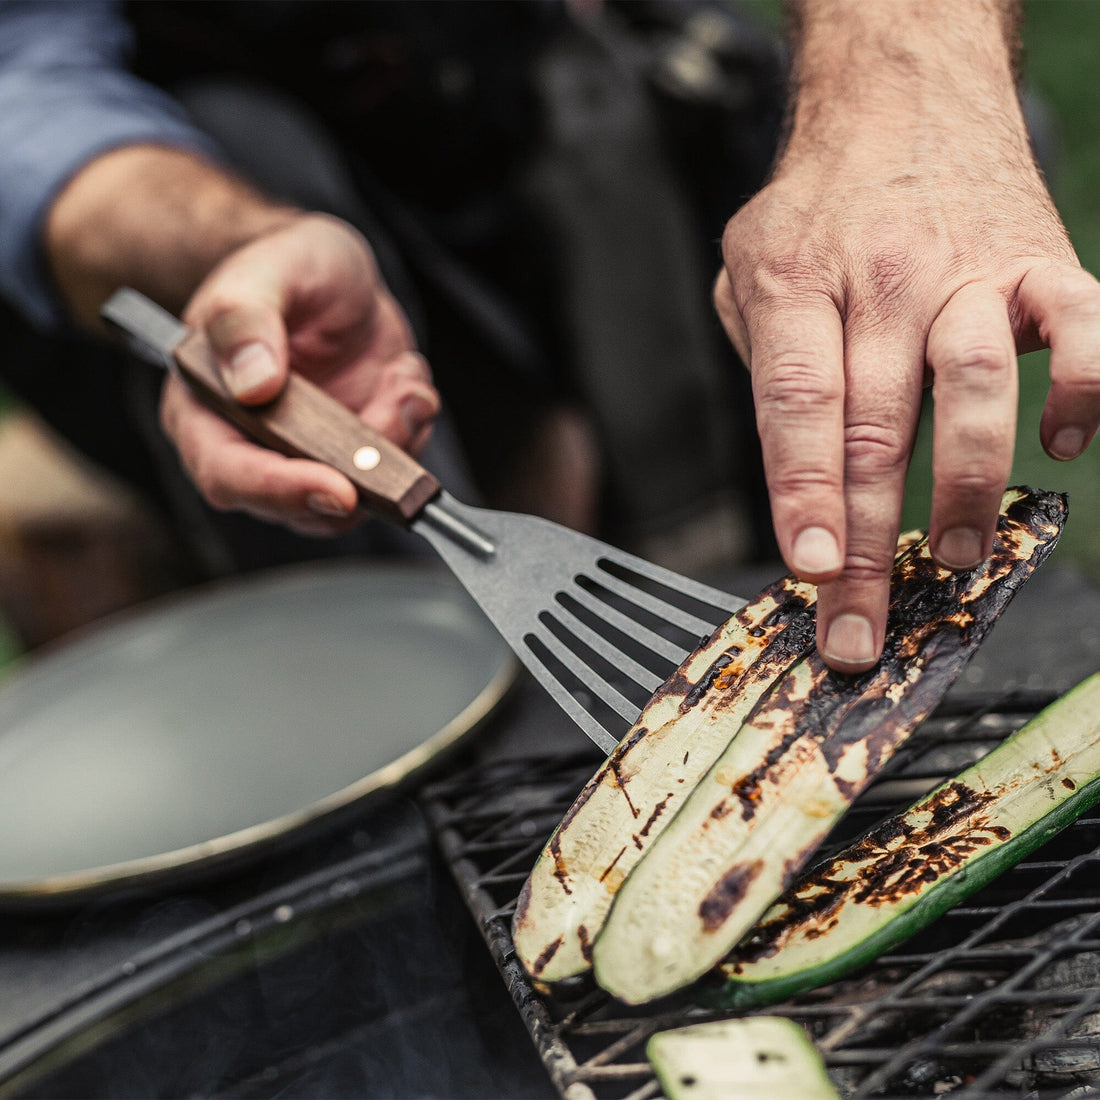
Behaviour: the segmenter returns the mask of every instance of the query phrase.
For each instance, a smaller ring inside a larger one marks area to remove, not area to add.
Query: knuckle
[[[833,477],[827,469],[803,467],[792,469],[782,469],[770,474],[768,480],[769,492],[773,497],[785,499],[788,503],[795,499],[817,504],[840,491],[842,487],[837,478]]]
[[[869,478],[900,473],[906,468],[909,456],[909,447],[906,440],[892,430],[870,422],[849,424],[845,428],[845,454],[849,473],[859,477],[865,475]]]
[[[221,465],[209,455],[204,452],[191,455],[188,464],[192,479],[202,496],[211,507],[218,511],[231,511],[240,506],[238,498],[225,477]]]
[[[859,549],[850,547],[846,556],[843,575],[845,580],[870,585],[879,584],[888,579],[893,568],[893,558],[892,554],[884,558]]]
[[[912,249],[909,242],[887,240],[879,240],[877,249],[865,259],[864,278],[873,298],[886,302],[893,301],[902,296],[911,284],[914,266]]]
[[[224,484],[216,477],[211,477],[205,468],[200,468],[195,475],[195,481],[208,504],[217,511],[231,511],[236,505],[236,500]]]
[[[824,295],[828,284],[825,267],[816,255],[781,253],[772,257],[754,273],[753,303],[761,307],[770,307],[809,297],[820,297]]]
[[[1006,481],[1006,472],[991,464],[983,465],[972,461],[966,470],[942,469],[938,466],[934,467],[933,476],[937,489],[954,500],[980,500],[999,493]]]
[[[758,404],[782,414],[796,415],[807,410],[818,410],[835,406],[843,401],[844,393],[843,381],[832,373],[802,357],[784,356],[767,364],[766,376],[757,396]]]
[[[974,344],[946,350],[936,370],[937,375],[943,375],[947,381],[956,382],[974,381],[985,384],[990,378],[1005,374],[1010,368],[1012,358],[1006,349],[992,344]]]
[[[1057,392],[1071,394],[1075,397],[1092,397],[1100,394],[1100,361],[1092,356],[1072,355],[1052,356],[1051,365],[1051,376],[1054,388]]]
[[[1056,316],[1060,318],[1071,318],[1076,321],[1095,321],[1100,319],[1100,285],[1093,280],[1085,281],[1075,279],[1067,284],[1060,293],[1055,310]]]

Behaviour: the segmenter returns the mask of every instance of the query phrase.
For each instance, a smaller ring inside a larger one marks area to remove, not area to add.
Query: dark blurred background
[[[26,420],[17,402],[0,392],[0,640],[0,670],[26,648],[147,594],[172,585],[171,576],[160,574],[163,547],[156,532],[144,524],[140,502],[78,462]],[[1029,0],[1025,6],[1025,53],[1028,90],[1039,143],[1055,199],[1086,269],[1100,272],[1100,132],[1094,122],[1100,106],[1095,60],[1100,34],[1100,3],[1095,0]],[[1072,464],[1055,463],[1044,455],[1038,441],[1038,423],[1048,383],[1046,352],[1021,360],[1021,412],[1013,481],[1070,493],[1071,517],[1057,559],[1077,565],[1089,578],[1100,578],[1100,541],[1095,536],[1100,507],[1100,451],[1095,447]],[[906,526],[925,526],[930,498],[931,421],[925,418],[911,472],[905,519]],[[782,20],[780,0],[740,0],[737,7],[765,27],[777,29]]]

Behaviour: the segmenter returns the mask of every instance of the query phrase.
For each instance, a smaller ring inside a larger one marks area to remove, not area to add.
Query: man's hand
[[[135,287],[207,332],[228,387],[243,403],[263,403],[279,393],[289,367],[307,376],[400,446],[416,453],[426,441],[440,402],[425,361],[416,351],[408,323],[380,276],[367,242],[344,222],[283,207],[198,156],[174,149],[142,145],[112,150],[83,167],[55,200],[46,221],[45,248],[56,283],[75,318],[96,330],[100,305],[121,284]],[[310,534],[334,534],[358,523],[357,494],[350,481],[323,464],[288,458],[255,444],[196,401],[182,383],[171,378],[163,390],[162,421],[191,477],[210,504],[221,509],[241,509]]]
[[[931,379],[935,404],[931,545],[937,562],[955,571],[975,567],[988,555],[1013,455],[1017,398],[1016,353],[1050,345],[1052,385],[1041,423],[1042,444],[1054,458],[1072,459],[1089,444],[1100,419],[1100,285],[1080,267],[1030,154],[1011,72],[1012,33],[1001,4],[988,0],[896,0],[888,5],[852,0],[805,0],[792,135],[772,182],[729,223],[723,242],[725,266],[716,286],[716,302],[727,332],[750,368],[777,540],[785,561],[800,577],[820,583],[818,645],[828,664],[843,672],[865,671],[881,655],[892,566],[906,473],[925,382]]]
[[[425,359],[417,353],[405,316],[381,280],[366,241],[346,224],[320,215],[303,215],[233,252],[205,279],[183,313],[186,323],[206,330],[227,387],[245,404],[261,404],[278,395],[290,366],[355,411],[365,422],[414,455],[425,445],[440,404]],[[222,510],[243,510],[308,534],[336,534],[359,521],[356,488],[343,475],[322,463],[288,458],[246,440],[235,428],[200,404],[181,381],[172,377],[164,388],[161,419],[192,479],[209,503]]]

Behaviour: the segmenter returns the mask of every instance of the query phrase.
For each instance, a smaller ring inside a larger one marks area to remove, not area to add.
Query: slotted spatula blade
[[[292,374],[281,396],[265,406],[241,406],[224,387],[203,333],[191,330],[140,293],[124,287],[112,296],[101,310],[104,320],[121,332],[129,348],[155,364],[173,368],[203,401],[255,439],[286,454],[323,461],[351,478],[370,510],[423,536],[445,561],[519,657],[560,706],[605,753],[611,751],[633,723],[651,695],[694,648],[746,601],[663,569],[592,538],[536,517],[471,507],[443,492],[435,478],[388,440],[362,423],[352,412],[299,375]]]

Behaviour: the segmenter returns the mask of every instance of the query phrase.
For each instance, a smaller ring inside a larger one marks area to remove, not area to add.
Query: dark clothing
[[[364,230],[428,357],[480,491],[490,500],[543,407],[552,402],[577,402],[591,411],[604,447],[607,471],[606,534],[625,542],[674,521],[723,493],[759,485],[749,391],[709,307],[709,285],[719,261],[716,244],[726,217],[762,182],[778,121],[779,70],[767,43],[717,7],[693,3],[623,5],[585,29],[555,3],[190,3],[169,1],[126,6],[137,41],[131,70],[184,104],[206,146],[274,196],[338,214]],[[66,336],[43,340],[9,316],[4,321],[11,385],[94,457],[127,476],[191,528],[206,511],[173,473],[175,462],[152,421],[153,388],[108,351]],[[692,16],[722,21],[729,32],[713,85],[684,83],[683,51],[700,61]],[[246,553],[231,537],[220,558],[246,568],[289,538],[291,556],[312,556],[323,547],[264,529]],[[220,531],[252,522],[218,516],[203,539],[227,541]],[[74,400],[57,409],[58,377]]]

